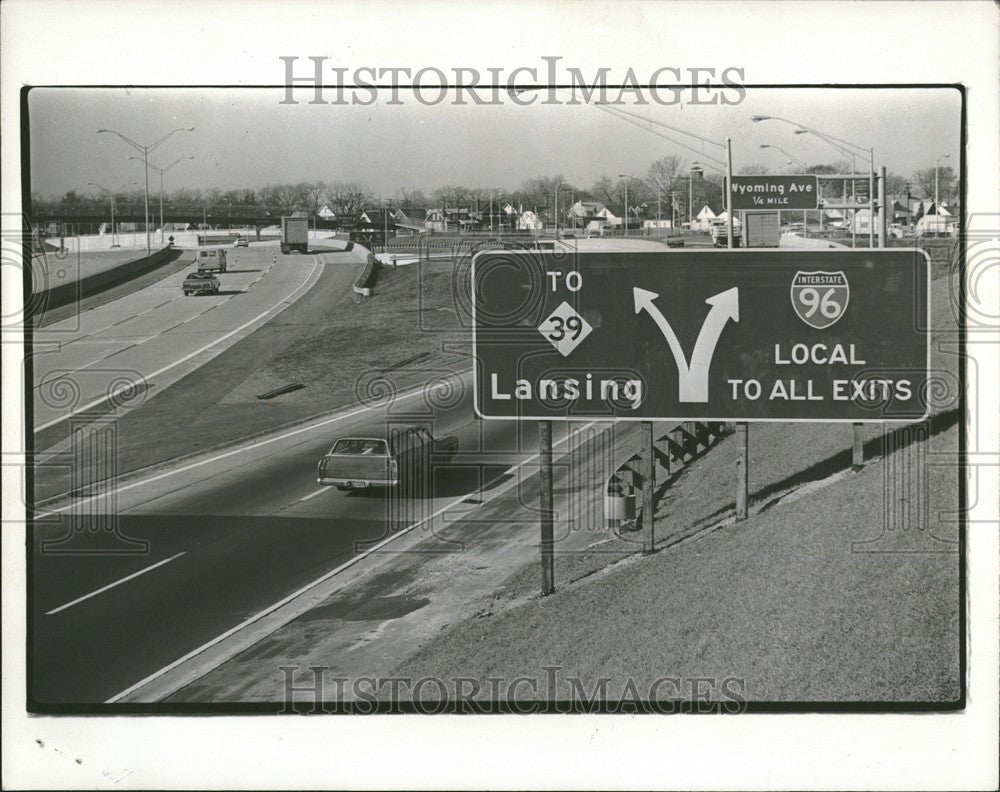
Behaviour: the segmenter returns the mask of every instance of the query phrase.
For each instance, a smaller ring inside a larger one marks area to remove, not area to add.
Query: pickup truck
[[[728,234],[727,223],[724,221],[713,221],[711,225],[711,238],[715,247],[727,247],[728,243]],[[741,244],[741,224],[738,218],[734,218],[733,227],[734,246],[738,248]]]
[[[347,437],[339,439],[319,462],[317,472],[317,483],[327,486],[335,486],[342,491],[372,488],[396,488],[404,490],[412,487],[418,491],[428,491],[431,484],[431,469],[434,464],[448,464],[458,451],[458,439],[450,436],[436,441],[424,427],[405,427],[391,429],[388,439],[377,437]]]
[[[226,272],[227,268],[227,258],[225,249],[216,248],[200,250],[198,251],[198,270],[201,272],[208,272],[213,271]]]
[[[188,273],[183,283],[182,288],[185,297],[194,294],[218,294],[220,285],[220,280],[210,273],[201,271]]]

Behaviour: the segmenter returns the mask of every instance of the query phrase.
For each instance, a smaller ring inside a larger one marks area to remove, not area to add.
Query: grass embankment
[[[460,376],[471,368],[471,346],[467,308],[465,271],[451,261],[438,260],[405,267],[380,267],[374,298],[344,301],[296,337],[295,343],[274,351],[261,361],[253,379],[257,393],[261,383],[301,382],[307,387],[280,399],[285,403],[328,407],[382,395],[386,386],[396,392],[433,377]]]
[[[641,698],[660,677],[738,680],[748,701],[955,701],[959,695],[959,558],[957,551],[958,471],[953,464],[931,464],[952,458],[958,447],[958,388],[932,402],[932,419],[920,428],[866,426],[865,469],[851,473],[851,427],[819,424],[757,424],[750,429],[750,516],[743,522],[734,521],[736,441],[730,436],[679,474],[656,509],[657,554],[641,556],[637,537],[609,537],[586,552],[556,558],[556,594],[538,599],[539,571],[532,562],[501,583],[492,612],[452,625],[391,672],[393,677],[477,678],[488,700],[491,677],[539,679],[538,699],[569,699],[568,677],[578,677],[588,692],[610,678],[606,698],[617,701],[631,677]],[[936,341],[954,337],[953,280],[945,277],[952,246],[935,243],[930,249],[937,278],[932,289],[932,326]],[[957,358],[934,345],[932,369],[956,384]],[[559,667],[560,689],[548,688],[546,666]],[[691,698],[693,689],[682,682],[679,698]],[[522,698],[534,698],[529,686],[520,688]]]

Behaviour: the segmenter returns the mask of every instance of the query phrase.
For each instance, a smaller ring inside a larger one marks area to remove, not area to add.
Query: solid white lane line
[[[255,622],[275,611],[344,570],[350,567],[404,535],[432,520],[463,502],[470,495],[467,493],[449,503],[432,514],[389,536],[385,539],[287,596],[169,664],[110,698],[105,703],[110,704],[115,703],[140,688]],[[552,444],[554,448],[569,439],[572,434],[568,432],[565,436]],[[538,457],[537,453],[520,463],[522,465]],[[584,425],[583,430],[594,425],[599,421],[594,421]],[[475,504],[472,509],[483,504]]]
[[[256,441],[246,446],[242,446],[162,473],[127,484],[116,485],[112,481],[110,485],[115,487],[116,495],[133,488],[146,485],[228,457],[268,445],[290,437],[348,419],[375,409],[383,405],[370,405],[345,413],[336,415],[313,424],[309,424],[276,436]],[[101,497],[102,492],[79,500],[72,500],[64,506],[55,509],[45,510],[45,514],[58,514]],[[423,393],[424,383],[412,391],[395,397],[397,403]]]
[[[75,599],[68,603],[46,612],[45,615],[52,615],[100,594],[117,586],[166,564],[185,554],[186,550],[140,570],[92,592]]]
[[[322,487],[317,490],[305,496],[298,501],[299,503],[304,502],[325,492],[329,491],[333,488],[327,487]]]
[[[307,285],[321,263],[317,255],[314,259],[314,265],[305,281],[288,296],[275,305],[259,314],[228,333],[175,361],[153,372],[143,375],[144,379],[149,380],[195,357],[205,351],[219,344],[280,308],[293,299],[298,292]],[[113,392],[93,401],[66,414],[38,426],[34,429],[35,433],[62,422],[76,414],[87,411],[112,399],[122,391],[127,390],[131,385],[124,385]]]

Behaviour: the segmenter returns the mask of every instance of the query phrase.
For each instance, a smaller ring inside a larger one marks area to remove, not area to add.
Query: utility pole
[[[934,199],[935,213],[936,215],[940,214],[938,209],[939,199],[939,179],[938,172],[939,164],[941,159],[950,158],[950,154],[945,154],[935,160],[935,180]]]
[[[115,213],[116,201],[115,192],[97,183],[89,182],[88,185],[97,187],[108,194],[110,198],[111,220],[111,247],[118,247],[116,239],[116,228]],[[119,186],[118,192],[136,184],[136,182],[130,182]]]

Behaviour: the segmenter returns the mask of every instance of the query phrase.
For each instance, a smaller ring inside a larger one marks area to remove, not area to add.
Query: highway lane
[[[265,248],[231,250],[229,271],[220,275],[223,290],[217,295],[183,297],[180,286],[187,271],[172,274],[140,291],[36,330],[34,339],[33,402],[36,433],[108,397],[111,383],[148,383],[156,375],[156,388],[165,388],[177,378],[167,373],[176,363],[208,349],[217,352],[239,339],[233,330],[257,318],[261,321],[306,292],[319,275],[319,257],[279,256],[275,264],[275,251]]]
[[[534,423],[483,422],[473,419],[468,389],[456,405],[436,408],[426,423],[436,436],[453,435],[459,439],[459,455],[450,466],[436,468],[428,497],[397,501],[383,492],[345,493],[315,484],[316,463],[337,437],[348,434],[384,434],[388,415],[385,406],[302,430],[264,446],[254,446],[148,481],[130,482],[116,494],[113,523],[102,514],[61,513],[36,525],[34,556],[34,695],[41,702],[100,703],[406,526],[460,503],[470,492],[474,500],[510,476],[507,470],[537,451]],[[110,529],[115,526],[122,536],[148,542],[147,553],[115,555],[108,551],[121,547]],[[423,403],[422,394],[388,411]],[[94,555],[82,552],[87,548],[104,550]],[[103,508],[100,498],[89,505]],[[58,542],[42,550],[42,542]]]

